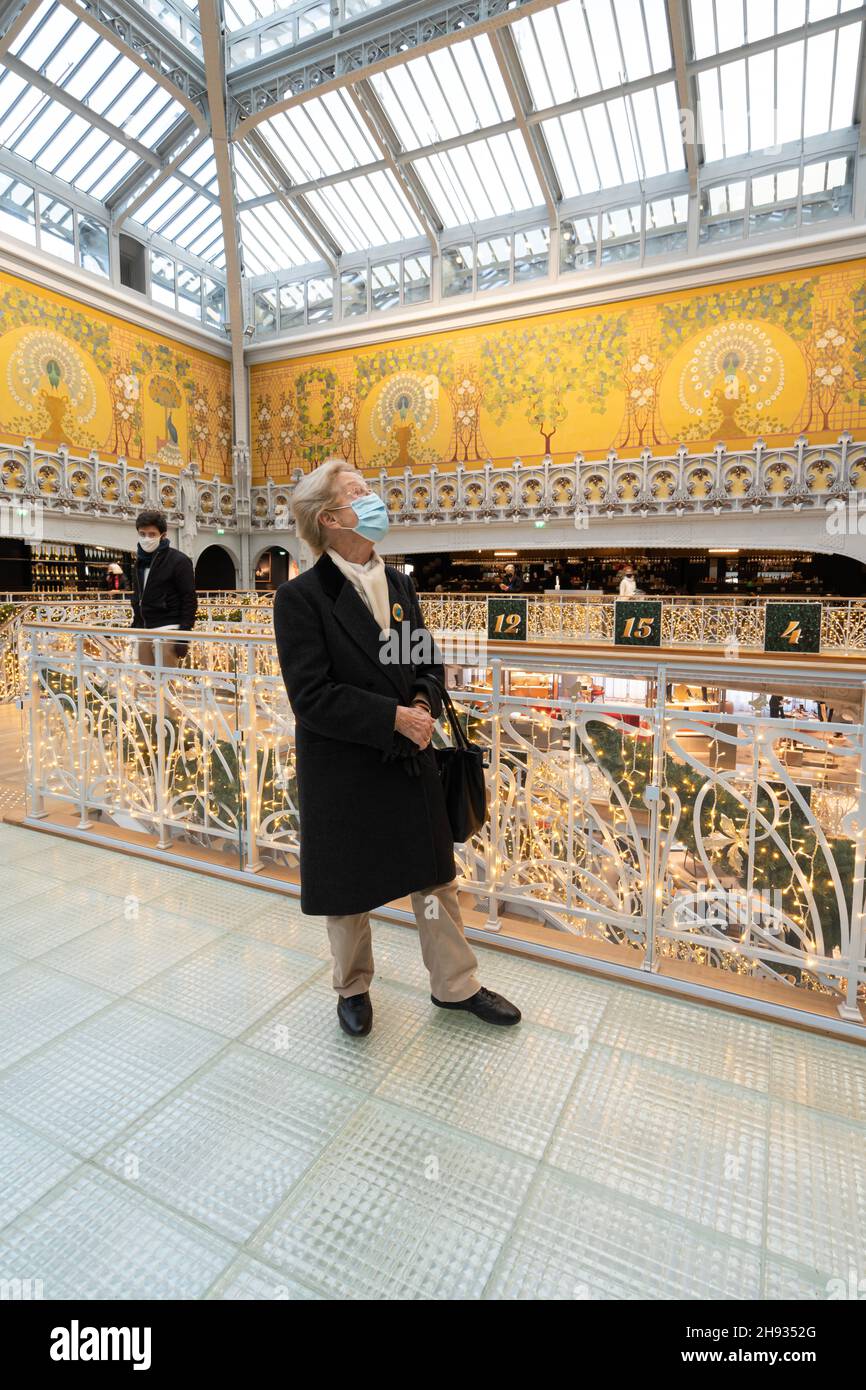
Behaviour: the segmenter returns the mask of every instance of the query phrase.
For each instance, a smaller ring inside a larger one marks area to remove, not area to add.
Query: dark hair
[[[160,531],[161,535],[166,535],[168,527],[165,515],[161,511],[153,510],[146,510],[139,513],[136,519],[136,530],[140,530],[144,527],[154,526]]]

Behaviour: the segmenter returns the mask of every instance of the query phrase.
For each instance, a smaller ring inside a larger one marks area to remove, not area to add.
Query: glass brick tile
[[[33,844],[36,832],[26,828],[0,823],[0,865],[13,865],[18,862],[21,853],[27,853]]]
[[[556,966],[531,962],[498,950],[481,948],[477,953],[479,960],[479,980],[485,987],[503,995],[519,1007],[524,1020],[588,1041],[593,1036],[606,1009],[615,1007],[619,997],[624,991],[621,987],[592,979],[583,974]]]
[[[102,885],[103,881],[109,882],[115,872],[122,876],[125,857],[85,843],[34,832],[32,836],[33,843],[27,848],[20,851],[16,861],[21,867],[45,872],[63,882],[70,883],[87,879],[89,883]]]
[[[192,922],[141,906],[138,917],[128,921],[116,918],[40,957],[42,964],[94,983],[120,994],[128,992],[177,962],[208,945],[220,935],[219,930],[201,922]]]
[[[861,1298],[866,1294],[866,1280],[856,1293],[849,1292],[849,1287],[857,1288],[857,1278],[851,1286],[848,1279],[834,1289],[831,1281],[817,1271],[801,1268],[771,1256],[766,1256],[762,1295],[763,1299],[787,1301],[806,1301],[827,1300],[832,1293],[834,1297]]]
[[[446,1123],[538,1158],[543,1152],[584,1054],[558,1035],[524,1022],[513,1028],[494,1027],[467,1015],[439,1013],[412,1041],[376,1092],[384,1099],[416,1109]]]
[[[14,909],[18,904],[62,886],[62,880],[39,871],[35,863],[29,869],[16,864],[4,868],[2,875],[2,893],[4,910]]]
[[[120,1000],[98,1017],[84,1023],[33,1056],[0,1074],[0,1113],[8,1113],[73,1151],[87,1157],[121,1134],[126,1127],[196,1071],[226,1044],[222,1037],[128,1000]]]
[[[87,983],[66,977],[35,964],[21,963],[19,967],[0,975],[0,1066],[6,1068],[112,1002],[114,996]]]
[[[375,1089],[410,1045],[416,1034],[428,1022],[433,1006],[416,994],[382,983],[372,989],[373,1025],[371,1035],[352,1039],[341,1031],[336,1012],[336,993],[330,986],[330,970],[326,968],[325,977],[306,988],[243,1038],[246,1045],[263,1050],[293,1064],[367,1091]]]
[[[866,1130],[831,1116],[796,1105],[771,1102],[767,1246],[770,1251],[829,1278],[847,1279],[851,1269],[866,1277]]]
[[[0,1228],[6,1225],[40,1198],[82,1163],[80,1158],[64,1150],[8,1116],[0,1116]]]
[[[467,1299],[479,1297],[526,1194],[535,1165],[522,1156],[456,1133],[417,1114],[372,1101],[357,1112],[274,1218],[250,1244],[267,1261],[332,1298]]]
[[[189,872],[152,900],[152,904],[168,912],[198,920],[203,920],[227,930],[235,927],[242,928],[246,920],[257,917],[262,910],[262,890]]]
[[[231,1037],[241,1033],[324,968],[320,960],[262,942],[249,940],[241,936],[227,935],[139,987],[134,996],[166,1011]]]
[[[755,1299],[760,1293],[760,1252],[622,1198],[583,1187],[572,1177],[543,1166],[483,1296],[490,1300],[604,1300]]]
[[[210,1300],[235,1301],[313,1301],[322,1300],[324,1296],[307,1288],[257,1260],[242,1255],[217,1281],[206,1297]]]
[[[306,953],[322,960],[331,960],[330,946],[324,919],[307,916],[301,912],[296,902],[289,898],[280,898],[270,894],[258,895],[269,900],[261,913],[244,917],[235,924],[235,929],[242,935]]]
[[[771,1094],[774,1098],[803,1105],[866,1124],[866,1049],[853,1043],[822,1038],[788,1028],[774,1028],[773,1039]]]
[[[238,1253],[229,1242],[175,1214],[108,1175],[86,1167],[0,1233],[0,1278],[41,1279],[44,1300],[192,1299],[201,1297]]]
[[[40,957],[123,913],[123,899],[109,892],[76,884],[66,884],[18,904],[7,921],[0,925],[0,945],[28,958]]]
[[[762,1244],[768,1137],[768,1100],[761,1094],[733,1088],[703,1077],[688,1075],[621,1049],[592,1046],[544,1158],[548,1164],[714,1230],[756,1244]]]
[[[232,1047],[124,1136],[121,1144],[99,1156],[99,1163],[139,1188],[237,1242],[246,1241],[279,1204],[361,1102],[362,1097],[337,1088],[324,1080],[289,1068],[283,1062],[247,1048]]]
[[[766,1092],[769,1086],[772,1027],[724,1011],[662,998],[645,989],[622,990],[615,1004],[606,1010],[595,1040],[734,1084]]]

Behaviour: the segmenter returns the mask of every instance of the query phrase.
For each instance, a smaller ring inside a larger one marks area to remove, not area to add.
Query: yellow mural
[[[131,463],[154,463],[168,473],[195,462],[204,477],[231,478],[231,384],[229,363],[220,357],[186,346],[12,276],[0,273],[0,436],[5,443],[20,443],[27,437],[46,450],[65,444],[74,454],[95,452],[103,459],[122,457]]]
[[[758,435],[771,444],[787,444],[803,433],[814,443],[835,440],[841,432],[866,429],[866,259],[826,267],[748,279],[714,287],[523,318],[488,326],[421,335],[358,349],[291,358],[250,367],[253,480],[284,479],[332,454],[366,469],[394,473],[521,459],[534,464],[548,452],[558,463],[575,457],[601,458],[613,447],[625,458],[650,450],[750,446]]]

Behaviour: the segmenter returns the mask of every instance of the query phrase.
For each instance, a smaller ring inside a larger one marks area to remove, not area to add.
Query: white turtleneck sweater
[[[352,584],[378,624],[380,631],[387,631],[390,627],[390,601],[385,564],[381,557],[374,552],[369,561],[364,564],[349,561],[329,547],[327,551],[330,558],[337,567]]]

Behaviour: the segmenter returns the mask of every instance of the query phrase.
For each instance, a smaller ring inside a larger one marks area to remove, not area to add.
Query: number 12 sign
[[[628,645],[656,647],[661,646],[661,601],[625,600],[616,599],[615,604],[614,641],[616,645]]]
[[[502,596],[504,597],[487,597],[487,640],[527,641],[527,597]]]

